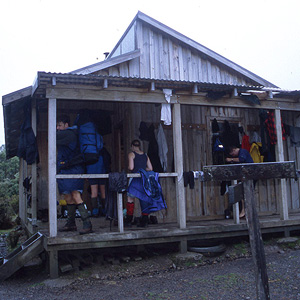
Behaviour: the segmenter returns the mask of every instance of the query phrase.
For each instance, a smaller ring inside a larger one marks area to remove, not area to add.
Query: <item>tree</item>
[[[19,184],[18,186],[19,178],[19,157],[14,157],[8,160],[6,158],[6,154],[5,147],[3,144],[0,148],[0,228],[5,229],[10,228],[13,224],[12,220],[12,216],[18,212],[18,192]]]
[[[6,158],[5,144],[0,147],[0,199],[4,200],[8,200],[12,198],[14,196],[18,195],[18,191],[19,171],[19,159],[18,157],[14,157],[8,160]]]

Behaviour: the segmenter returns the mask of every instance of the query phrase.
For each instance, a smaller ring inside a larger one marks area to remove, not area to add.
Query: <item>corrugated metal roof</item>
[[[161,89],[165,88],[174,89],[174,93],[177,90],[191,90],[197,84],[199,91],[209,91],[207,90],[221,91],[219,90],[226,91],[232,90],[235,88],[240,92],[246,91],[250,89],[255,90],[261,90],[264,86],[252,86],[228,84],[220,84],[205,82],[199,82],[164,80],[156,80],[149,78],[125,77],[120,76],[98,75],[94,75],[90,74],[86,75],[65,73],[60,73],[38,72],[37,81],[38,79],[37,89],[41,89],[47,85],[52,85],[54,81],[56,85],[59,83],[64,84],[72,84],[87,85],[102,86],[105,80],[107,80],[109,86],[124,87],[149,88],[153,81],[156,89]]]

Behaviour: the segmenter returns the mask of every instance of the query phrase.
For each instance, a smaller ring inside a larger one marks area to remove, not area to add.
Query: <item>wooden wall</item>
[[[251,136],[252,132],[246,129],[251,125],[257,127],[260,123],[258,109],[247,109],[182,105],[181,110],[182,121],[183,159],[184,171],[202,170],[203,166],[212,164],[211,121],[215,118],[222,123],[225,119],[232,123],[237,123],[245,129],[246,134]],[[142,120],[149,126],[153,123],[156,129],[160,122],[160,106],[153,104],[131,103],[83,102],[58,101],[58,113],[69,111],[74,121],[77,112],[81,107],[104,109],[112,111],[113,133],[104,137],[106,146],[113,158],[112,171],[127,170],[127,156],[130,149],[130,144],[133,139],[139,138],[140,134],[139,127]],[[187,220],[197,220],[201,218],[208,218],[212,219],[223,218],[226,205],[226,198],[220,194],[220,182],[211,182],[205,183],[195,180],[195,189],[185,188],[187,208]],[[47,208],[47,111],[42,109],[39,114],[38,137],[40,160],[38,167],[38,208]],[[255,192],[257,199],[257,207],[260,214],[273,214],[279,212],[278,199],[278,180],[261,180],[256,183]],[[177,221],[176,213],[175,182],[173,178],[161,178],[161,183],[168,208],[166,217],[167,221]],[[288,180],[287,190],[289,211],[300,211],[299,199],[300,184],[294,180]],[[172,126],[163,126],[168,145],[168,165],[167,172],[173,172],[173,131]],[[284,142],[285,160],[295,160],[300,170],[300,163],[299,159],[300,149],[290,146],[290,141],[288,137]],[[294,126],[300,126],[300,116],[294,112],[282,112],[282,119],[284,123]],[[147,153],[149,144],[147,141],[142,141],[142,149]],[[159,219],[163,217],[162,213],[157,215]]]
[[[243,78],[238,74],[207,57],[203,54],[192,48],[167,35],[164,35],[145,24],[139,21],[136,26],[136,41],[137,47],[141,52],[141,56],[131,61],[123,63],[107,69],[99,71],[98,74],[102,74],[116,76],[148,78],[168,80],[175,80],[230,84],[245,85],[257,85],[252,80]]]

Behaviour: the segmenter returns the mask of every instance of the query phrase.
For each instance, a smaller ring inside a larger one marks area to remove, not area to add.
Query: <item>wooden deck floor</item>
[[[44,229],[38,230],[45,236],[44,243],[45,249],[49,251],[54,250],[67,250],[114,247],[119,247],[123,246],[175,242],[180,242],[184,240],[193,240],[200,239],[202,240],[216,238],[235,237],[248,235],[248,230],[246,220],[242,219],[239,224],[234,224],[233,219],[205,220],[187,223],[187,228],[183,229],[179,229],[177,223],[162,223],[153,225],[151,224],[146,228],[140,228],[133,226],[130,228],[125,228],[125,233],[118,233],[118,226],[112,226],[112,230],[110,230],[110,222],[102,218],[92,218],[93,229],[93,233],[85,235],[79,235],[78,232],[68,232],[64,233],[58,232],[57,238],[49,237],[49,233],[46,227],[48,223],[44,223]],[[282,232],[288,233],[294,230],[300,230],[300,213],[289,215],[289,220],[281,221],[279,215],[265,216],[260,216],[259,219],[262,233]],[[64,218],[58,221],[58,227],[62,227],[66,221]],[[77,225],[80,230],[82,224],[80,219],[76,219]]]

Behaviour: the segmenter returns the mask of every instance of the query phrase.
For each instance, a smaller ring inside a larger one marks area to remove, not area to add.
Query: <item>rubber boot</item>
[[[106,198],[100,198],[100,216],[106,216]]]
[[[67,213],[68,211],[67,217],[67,221],[64,227],[60,228],[59,231],[60,232],[73,231],[77,231],[76,223],[75,221],[76,209],[76,205],[74,204],[67,204]]]
[[[149,218],[148,220],[148,215],[142,215],[140,222],[137,226],[138,227],[146,227],[148,226]]]
[[[126,215],[126,217],[124,219],[124,227],[130,227],[132,226],[133,216],[134,215]]]
[[[99,215],[98,200],[98,198],[97,197],[93,197],[91,198],[92,210],[92,217],[98,217]]]
[[[78,205],[77,204],[77,208],[80,214],[81,218],[83,222],[83,229],[78,232],[82,235],[83,234],[93,233],[92,232],[92,224],[89,218],[89,216],[88,211],[83,203],[82,203]]]

